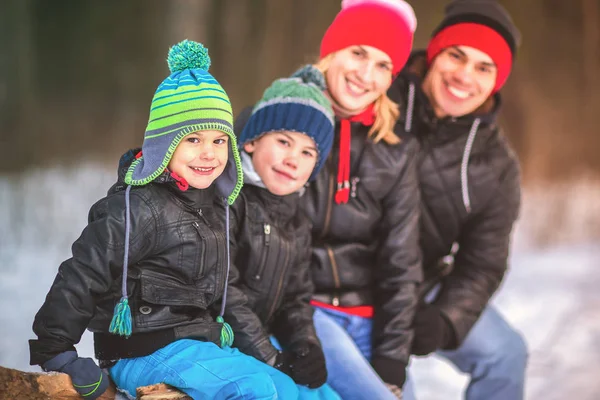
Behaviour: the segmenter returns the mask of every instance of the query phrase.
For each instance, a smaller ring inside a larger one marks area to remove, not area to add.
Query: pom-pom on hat
[[[186,135],[203,130],[215,130],[225,132],[229,137],[230,145],[228,163],[223,173],[215,181],[221,195],[227,198],[229,204],[233,203],[241,188],[243,179],[240,159],[235,136],[233,132],[233,115],[230,100],[222,87],[208,71],[211,62],[207,49],[201,44],[193,41],[185,40],[172,47],[169,51],[167,61],[171,73],[158,87],[152,100],[148,124],[145,133],[141,157],[132,164],[125,177],[125,182],[129,185],[144,185],[153,181],[166,169],[177,146]]]
[[[453,46],[467,46],[475,48],[489,55],[493,60],[497,70],[496,83],[493,92],[497,92],[505,83],[511,71],[517,49],[521,40],[521,35],[507,11],[495,0],[454,0],[446,7],[444,19],[434,32],[427,48],[427,58],[429,64],[445,48]]]
[[[239,140],[240,146],[259,137],[264,134],[277,131],[291,131],[303,133],[312,138],[316,145],[318,152],[318,159],[309,181],[314,179],[328,156],[332,146],[334,133],[334,115],[330,101],[323,93],[326,89],[325,79],[322,73],[312,65],[307,65],[299,70],[290,77],[277,80],[266,89],[261,99],[255,106],[249,119],[241,133]]]
[[[320,58],[323,58],[332,53],[354,45],[366,45],[374,47],[384,52],[391,58],[394,74],[398,73],[406,63],[412,48],[414,33],[417,23],[413,9],[408,3],[402,0],[342,0],[342,8],[326,31],[321,43]]]

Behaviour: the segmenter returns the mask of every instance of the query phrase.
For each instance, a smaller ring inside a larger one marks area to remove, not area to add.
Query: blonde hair
[[[375,100],[374,104],[375,120],[368,133],[368,137],[372,139],[375,144],[382,140],[386,143],[391,145],[400,143],[400,138],[394,132],[394,127],[400,115],[399,106],[394,102],[385,93]],[[335,53],[332,53],[317,61],[314,66],[325,75],[329,67],[331,60]]]

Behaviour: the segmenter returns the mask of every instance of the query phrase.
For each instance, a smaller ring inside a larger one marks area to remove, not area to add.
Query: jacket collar
[[[273,194],[265,188],[250,185],[245,185],[244,190],[246,193],[250,193],[259,201],[266,211],[269,216],[275,220],[280,221],[287,221],[293,218],[296,214],[298,210],[300,195],[298,192],[283,196]]]

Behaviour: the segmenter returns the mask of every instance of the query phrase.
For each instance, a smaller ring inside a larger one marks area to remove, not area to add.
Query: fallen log
[[[37,373],[27,372],[6,368],[0,366],[0,400],[46,400],[50,399],[63,400],[78,400],[83,398],[75,391],[68,375],[60,373]],[[139,388],[138,387],[136,395],[138,400],[191,400],[191,398],[173,388],[163,384],[158,384]],[[98,399],[103,400],[115,400],[117,391],[112,381],[111,384],[105,393]]]

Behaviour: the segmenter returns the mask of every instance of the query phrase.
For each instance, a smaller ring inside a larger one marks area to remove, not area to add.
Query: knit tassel
[[[349,198],[350,194],[349,182],[347,181],[342,182],[344,183],[338,184],[338,188],[335,194],[335,200],[336,204],[344,204],[348,203]]]
[[[218,316],[216,319],[217,322],[223,324],[221,331],[220,338],[220,347],[222,348],[227,347],[231,347],[233,343],[234,339],[234,334],[232,329],[230,325],[224,321],[223,316]]]
[[[115,307],[112,320],[109,328],[109,332],[118,335],[127,337],[131,336],[132,330],[132,319],[131,312],[127,297],[123,297]]]

